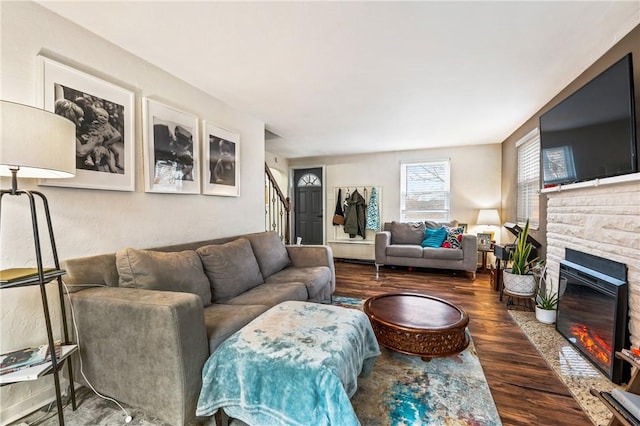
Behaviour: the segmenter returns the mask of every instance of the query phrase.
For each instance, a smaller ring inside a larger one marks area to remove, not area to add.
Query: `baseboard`
[[[374,265],[375,260],[362,259],[342,258],[336,258],[336,260],[339,260],[345,263],[350,263],[363,264]]]
[[[3,406],[0,410],[0,425],[5,426],[22,418],[40,409],[56,399],[55,394],[55,389],[53,386],[45,389],[37,393],[31,395],[27,398],[10,407]]]
[[[55,393],[55,387],[52,380],[51,386],[42,387],[25,399],[20,401],[12,406],[6,407],[4,403],[0,409],[0,426],[5,426],[22,418],[40,409],[53,401],[55,406],[51,409],[56,411],[55,402],[56,398]],[[64,400],[69,382],[61,376],[61,390]],[[20,384],[14,384],[13,386],[23,386]],[[79,385],[76,383],[76,391]]]

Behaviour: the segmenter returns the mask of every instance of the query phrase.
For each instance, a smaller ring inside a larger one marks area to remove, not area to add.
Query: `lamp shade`
[[[498,211],[497,209],[480,209],[478,214],[477,221],[477,225],[486,225],[499,226],[501,223]]]
[[[24,178],[66,178],[73,177],[76,171],[75,154],[76,135],[75,124],[66,118],[44,110],[24,105],[6,101],[0,101],[0,176],[11,176],[11,169],[18,169],[17,177]]]

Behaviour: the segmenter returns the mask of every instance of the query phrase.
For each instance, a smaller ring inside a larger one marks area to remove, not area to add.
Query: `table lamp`
[[[29,276],[35,276],[35,272],[29,274],[25,268],[24,282],[39,284],[46,323],[49,348],[54,374],[60,424],[64,424],[62,413],[63,408],[61,403],[59,378],[57,372],[57,358],[54,354],[55,347],[45,287],[45,272],[43,265],[36,207],[36,198],[40,199],[44,209],[58,285],[58,290],[61,303],[62,317],[66,318],[63,300],[61,276],[64,272],[60,269],[47,199],[40,191],[18,189],[18,178],[66,178],[75,176],[75,150],[76,138],[75,124],[62,116],[36,108],[11,102],[0,100],[0,176],[11,176],[11,189],[0,189],[0,219],[1,217],[2,200],[5,195],[12,196],[26,195],[29,199],[37,268],[37,281],[29,281]],[[68,332],[65,322],[64,333],[65,345],[69,342]],[[17,271],[19,276],[22,268],[3,271],[9,275]],[[68,363],[70,377],[73,378],[71,363]],[[75,410],[75,396],[72,391],[72,402]]]
[[[480,225],[493,226],[497,226],[501,225],[500,217],[497,209],[480,209],[478,215],[477,220],[477,224]]]
[[[491,233],[491,240],[495,239],[494,238],[494,231],[488,227],[494,226],[500,226],[501,224],[500,217],[497,209],[480,209],[478,215],[476,223],[479,225],[487,227],[486,233]]]

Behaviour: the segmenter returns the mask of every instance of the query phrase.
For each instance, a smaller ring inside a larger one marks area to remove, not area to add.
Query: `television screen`
[[[541,168],[545,187],[638,172],[632,63],[630,53],[540,117]]]

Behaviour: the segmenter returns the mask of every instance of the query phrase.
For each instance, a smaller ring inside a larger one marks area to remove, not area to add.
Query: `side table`
[[[487,263],[488,253],[492,253],[493,251],[493,247],[489,247],[491,248],[478,248],[478,250],[482,255],[482,263],[480,271],[485,272],[488,270],[487,267]]]

